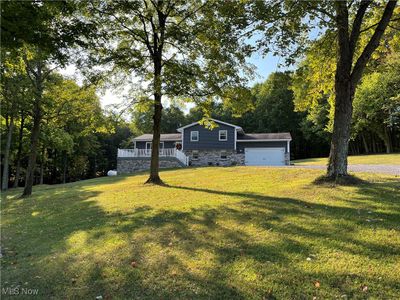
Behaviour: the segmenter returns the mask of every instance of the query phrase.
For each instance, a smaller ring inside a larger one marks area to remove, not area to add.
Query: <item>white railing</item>
[[[190,165],[189,164],[189,157],[185,155],[186,154],[182,151],[176,149],[175,153],[175,157],[179,160],[186,166]]]
[[[189,164],[189,157],[185,155],[182,151],[178,150],[175,148],[165,148],[159,150],[159,156],[162,157],[175,157],[180,161],[186,166],[190,165]],[[118,156],[119,158],[140,157],[151,157],[151,149],[118,149]]]

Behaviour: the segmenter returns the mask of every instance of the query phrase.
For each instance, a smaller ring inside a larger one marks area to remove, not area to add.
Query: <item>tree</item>
[[[377,71],[365,76],[356,93],[354,101],[354,128],[357,133],[370,130],[377,134],[383,141],[385,145],[387,154],[393,152],[392,132],[400,129],[400,74],[399,53],[390,59],[391,61],[388,68],[382,71]]]
[[[29,87],[29,83],[23,68],[23,64],[22,61],[14,51],[5,51],[2,57],[3,63],[1,69],[1,99],[2,115],[6,121],[6,143],[3,149],[4,157],[3,164],[1,190],[5,190],[8,189],[9,173],[10,151],[15,125],[18,121],[19,113],[22,110],[27,109],[27,103],[29,98],[31,97]],[[23,123],[22,118],[21,121]]]
[[[339,55],[337,63],[335,78],[335,112],[330,157],[329,155],[328,176],[334,178],[347,175],[347,156],[350,137],[351,124],[353,107],[353,100],[357,86],[362,76],[363,72],[375,49],[377,48],[385,30],[389,23],[397,1],[389,1],[386,6],[380,20],[375,29],[376,30],[358,58],[355,57],[357,43],[362,29],[363,20],[366,12],[372,1],[365,1],[360,4],[355,17],[351,28],[349,24],[349,10],[346,2],[335,1],[336,17],[336,22],[338,30],[338,35]]]
[[[32,107],[33,124],[31,134],[30,151],[23,196],[28,196],[32,194],[33,177],[36,165],[37,150],[42,118],[42,107],[43,87],[55,64],[57,66],[64,64],[68,58],[67,50],[72,46],[78,43],[83,46],[81,38],[87,32],[86,29],[90,27],[85,24],[78,18],[71,18],[76,8],[76,2],[69,1],[48,1],[14,2],[10,1],[2,3],[2,14],[2,46],[12,51],[19,51],[25,63],[26,72],[31,82],[34,95]]]
[[[246,25],[244,18],[235,18],[238,12],[244,12],[241,1],[229,3],[222,1],[174,1],[170,0],[116,1],[92,0],[88,8],[91,19],[98,30],[95,51],[92,51],[92,62],[112,71],[121,71],[140,78],[143,83],[145,96],[140,98],[151,101],[153,108],[153,135],[150,174],[147,183],[162,184],[159,174],[159,145],[160,139],[163,95],[171,99],[175,97],[185,97],[200,100],[215,95],[223,95],[227,88],[244,84],[239,75],[245,75],[249,70],[246,66],[245,58],[251,49],[242,43],[241,31]],[[138,84],[132,85],[137,88]]]
[[[151,103],[147,102],[140,106],[136,105],[132,110],[131,115],[131,128],[135,135],[138,135],[151,132],[152,130],[152,115],[153,115]],[[171,133],[176,132],[176,129],[182,126],[186,123],[186,118],[183,112],[177,105],[173,104],[163,109],[162,120],[160,127],[160,133]],[[199,121],[202,117],[201,117],[195,121]]]
[[[261,18],[269,24],[273,24],[276,26],[266,26],[264,31],[269,37],[273,35],[273,40],[282,49],[286,49],[285,53],[298,54],[303,52],[309,38],[304,33],[308,34],[311,29],[318,27],[320,31],[324,28],[327,33],[336,32],[337,51],[334,89],[335,93],[334,101],[335,105],[333,128],[330,155],[327,176],[333,179],[347,175],[347,157],[350,135],[353,100],[357,85],[373,53],[377,48],[390,21],[397,21],[397,17],[392,18],[397,1],[389,1],[384,4],[367,1],[357,1],[348,2],[344,1],[324,2],[320,1],[316,2],[301,1],[299,2],[285,1],[279,4],[275,3],[266,5],[266,10],[261,10]],[[360,46],[360,37],[370,32],[374,32],[365,44]],[[378,21],[371,25],[367,25],[369,20],[375,15],[379,15]],[[260,10],[254,14],[260,19]],[[262,14],[269,11],[268,17]],[[264,41],[261,46],[267,46]],[[288,62],[293,62],[290,56]]]

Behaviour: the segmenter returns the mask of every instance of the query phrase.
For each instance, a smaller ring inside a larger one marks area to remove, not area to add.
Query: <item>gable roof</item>
[[[240,135],[239,134],[237,140],[238,142],[251,141],[264,141],[283,140],[288,141],[292,140],[291,136],[289,132],[285,132],[283,133],[252,133]]]
[[[234,127],[237,131],[245,133],[244,132],[242,128],[242,127],[232,124],[218,120],[212,118],[208,119],[211,120],[217,123],[229,126]],[[185,126],[181,127],[176,130],[179,132],[183,132],[183,130],[189,127],[191,127],[195,125],[202,125],[199,122],[199,121],[195,122],[194,122]]]
[[[181,133],[172,133],[170,134],[161,134],[160,137],[160,141],[181,141],[182,137]],[[153,137],[153,134],[143,134],[143,135],[133,138],[133,141],[152,141]]]

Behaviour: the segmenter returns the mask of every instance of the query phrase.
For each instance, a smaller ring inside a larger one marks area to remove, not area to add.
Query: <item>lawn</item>
[[[400,153],[393,154],[382,154],[368,155],[348,156],[348,164],[370,164],[393,165],[400,165]],[[291,161],[296,165],[327,165],[328,161],[328,158],[311,158],[309,159],[297,160]]]
[[[315,170],[244,167],[220,168],[209,167],[162,171],[161,176],[169,186],[142,185],[147,175],[108,177],[68,184],[35,188],[32,198],[21,200],[15,191],[2,194],[2,288],[38,289],[37,299],[95,299],[98,295],[105,299],[314,299],[398,299],[400,292],[400,177],[372,174],[358,174],[366,182],[356,186],[343,186],[317,185],[312,182],[324,171]],[[22,295],[18,299],[33,298]]]

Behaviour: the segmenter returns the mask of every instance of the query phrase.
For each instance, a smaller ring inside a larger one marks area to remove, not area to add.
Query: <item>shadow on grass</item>
[[[354,288],[353,282],[368,282],[376,297],[387,296],[385,288],[390,286],[392,291],[400,290],[400,283],[387,278],[379,278],[375,274],[352,273],[345,270],[335,273],[328,269],[314,270],[301,268],[301,263],[324,248],[354,256],[366,261],[383,259],[394,260],[399,254],[399,248],[356,237],[357,231],[373,229],[399,229],[400,209],[399,193],[395,180],[383,183],[357,185],[356,199],[349,200],[349,206],[337,206],[334,201],[324,204],[307,202],[300,199],[284,197],[273,197],[247,192],[229,192],[197,187],[168,185],[162,188],[175,190],[179,197],[189,192],[198,192],[211,199],[215,195],[223,195],[239,202],[211,207],[207,206],[177,210],[160,210],[148,205],[137,207],[130,213],[106,213],[95,201],[101,192],[77,188],[73,191],[67,188],[55,193],[42,193],[40,199],[34,198],[7,205],[3,239],[5,259],[1,265],[8,284],[28,284],[40,287],[40,298],[93,298],[102,294],[104,298],[137,299],[235,299],[270,297],[300,299],[316,296],[326,298],[345,293],[349,297],[364,297],[363,293]],[[390,209],[376,212],[371,215],[369,211],[376,201]],[[325,285],[317,291],[312,284],[317,278]],[[371,223],[366,218],[384,220]]]

